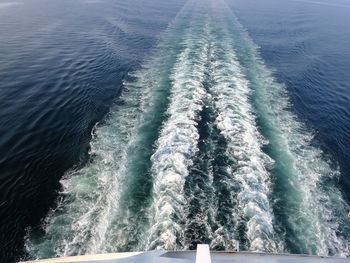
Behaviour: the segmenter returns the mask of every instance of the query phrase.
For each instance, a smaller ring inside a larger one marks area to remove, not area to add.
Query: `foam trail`
[[[213,222],[203,211],[192,215],[193,211],[187,211],[191,216],[186,224],[190,232],[194,233],[198,232],[206,234],[208,240],[212,239],[211,247],[215,249],[234,249],[234,239],[239,239],[244,242],[248,249],[254,251],[263,251],[272,252],[283,251],[283,242],[280,241],[277,248],[275,231],[273,226],[274,218],[268,195],[271,193],[269,169],[273,166],[273,160],[261,149],[267,143],[257,129],[256,118],[250,101],[251,91],[231,44],[232,37],[227,31],[224,24],[218,22],[214,7],[210,8],[210,44],[208,52],[209,59],[206,65],[207,79],[205,83],[208,94],[202,113],[207,110],[210,115],[210,109],[215,112],[216,117],[208,116],[213,125],[210,140],[206,141],[215,145],[216,150],[210,152],[211,159],[216,161],[208,165],[214,165],[212,179],[208,170],[209,180],[205,187],[216,191],[217,197],[213,200],[217,208],[209,206],[209,210],[217,210],[217,222]],[[199,186],[194,182],[188,187],[200,194]],[[196,202],[196,197],[189,195],[188,202]],[[243,225],[246,232],[241,237],[239,229]],[[226,160],[223,165],[217,158],[216,154]],[[226,192],[225,201],[222,200],[222,191]],[[195,12],[202,8],[197,6]],[[196,64],[197,60],[193,59],[192,63]],[[216,230],[213,234],[211,226]],[[193,234],[192,238],[200,238]],[[215,134],[217,129],[221,134]],[[192,178],[186,179],[190,183]],[[191,176],[196,176],[192,171]],[[199,209],[193,206],[193,210]],[[209,158],[206,162],[211,162]]]
[[[58,209],[54,210],[48,217],[45,229],[45,235],[43,240],[32,240],[31,252],[35,252],[37,257],[44,257],[48,255],[57,255],[61,256],[78,254],[93,253],[97,252],[100,248],[98,244],[103,243],[104,235],[108,227],[108,218],[114,208],[112,207],[114,203],[118,203],[119,198],[118,193],[121,178],[115,175],[118,171],[122,170],[125,163],[126,155],[127,141],[131,139],[130,131],[137,120],[137,113],[138,101],[130,98],[139,96],[139,90],[134,90],[135,92],[128,93],[129,97],[124,93],[124,103],[125,107],[116,109],[116,114],[121,117],[116,120],[109,119],[106,125],[95,130],[96,134],[91,143],[91,154],[93,157],[92,164],[86,166],[80,170],[69,173],[61,181],[63,189],[62,198],[62,202],[58,205]],[[117,163],[116,160],[123,160]],[[116,148],[120,150],[115,151]]]
[[[179,56],[172,77],[173,82],[170,99],[170,104],[167,111],[168,119],[164,124],[157,142],[157,148],[152,157],[152,166],[151,170],[153,178],[153,197],[151,225],[152,226],[149,232],[148,249],[160,248],[171,250],[184,248],[184,229],[180,222],[184,220],[184,208],[185,204],[184,193],[184,188],[185,178],[189,173],[189,168],[192,164],[192,160],[198,150],[197,146],[199,135],[196,126],[206,93],[202,83],[204,79],[205,66],[207,61],[208,45],[208,25],[204,26],[203,33],[200,26],[194,24],[184,43],[185,49]]]
[[[193,159],[193,164],[189,170],[189,174],[186,178],[184,193],[186,201],[186,215],[184,229],[185,227],[185,247],[189,249],[196,249],[197,244],[210,244],[213,234],[212,226],[215,224],[214,191],[213,183],[214,173],[213,165],[216,148],[216,139],[217,131],[214,126],[215,114],[213,107],[213,100],[208,92],[211,82],[209,74],[210,60],[213,40],[212,35],[212,27],[210,27],[210,32],[208,52],[208,58],[203,82],[203,86],[208,95],[204,98],[203,105],[197,127],[199,135],[198,146],[198,152]]]
[[[213,249],[229,250],[233,247],[232,240],[241,240],[243,248],[254,251],[303,253],[325,255],[346,255],[350,253],[347,245],[350,235],[350,224],[346,217],[346,205],[335,181],[339,172],[314,142],[312,135],[291,111],[285,87],[279,84],[271,77],[271,73],[261,60],[257,49],[224,1],[218,0],[193,1],[189,0],[162,38],[148,62],[125,83],[119,105],[113,108],[105,123],[95,129],[95,135],[91,143],[91,160],[85,167],[67,174],[61,182],[64,190],[57,209],[50,213],[44,226],[44,235],[31,235],[27,243],[29,253],[36,258],[92,253],[152,249],[186,249],[192,247],[195,236],[186,236],[186,231],[197,231],[197,227],[204,227],[207,240]],[[194,217],[190,212],[193,193],[186,193],[186,188],[197,187],[193,170],[203,163],[207,168],[200,194],[208,190],[210,194],[205,202],[210,213],[205,214],[202,208]],[[199,152],[200,131],[199,127],[206,113],[210,123],[204,124],[209,131],[206,143],[214,144],[206,153]],[[205,161],[199,164],[199,158],[207,153]]]
[[[178,17],[165,33],[156,50],[148,63],[141,69],[130,77],[130,81],[126,82],[120,100],[121,104],[113,109],[103,125],[95,129],[95,135],[91,142],[91,161],[84,167],[76,171],[68,172],[62,181],[63,190],[58,207],[49,214],[44,225],[45,236],[37,236],[33,233],[28,239],[26,245],[28,253],[35,258],[39,258],[103,252],[107,249],[114,251],[131,249],[127,242],[131,236],[135,237],[135,233],[138,229],[130,227],[119,236],[120,241],[109,244],[109,233],[116,218],[121,220],[128,221],[128,215],[133,216],[121,205],[130,183],[135,182],[126,176],[136,176],[130,172],[133,161],[143,158],[142,153],[146,150],[140,151],[136,149],[140,145],[149,145],[152,149],[152,142],[145,142],[144,132],[148,133],[157,129],[157,124],[161,122],[162,108],[166,107],[168,93],[169,71],[172,67],[182,38],[183,22],[182,11]]]
[[[276,201],[274,208],[275,213],[281,227],[285,229],[284,235],[290,252],[324,255],[349,255],[347,240],[349,236],[349,223],[346,218],[346,205],[337,186],[336,181],[339,171],[331,165],[330,161],[319,148],[313,144],[313,136],[290,110],[290,105],[285,87],[274,80],[270,72],[261,60],[256,47],[247,34],[226,5],[220,3],[222,20],[229,26],[230,33],[236,37],[232,44],[237,49],[236,53],[246,75],[250,85],[254,90],[253,99],[254,105],[259,114],[259,122],[261,130],[270,143],[268,149],[270,156],[275,160],[274,179],[274,194]]]
[[[239,225],[243,219],[246,231],[245,237],[248,241],[248,249],[254,251],[263,251],[276,252],[277,248],[274,239],[273,214],[268,195],[271,191],[270,182],[270,175],[267,169],[272,166],[273,162],[271,158],[262,151],[262,147],[266,142],[257,129],[254,113],[249,100],[251,95],[251,91],[248,86],[248,82],[243,74],[235,53],[230,44],[229,35],[223,31],[216,37],[217,43],[214,47],[213,53],[214,61],[212,68],[211,75],[213,79],[213,85],[210,89],[215,103],[215,107],[218,113],[215,123],[227,141],[227,154],[232,160],[233,165],[229,166],[228,169],[234,183],[238,185],[236,196],[236,206],[232,215]]]
[[[277,251],[274,239],[273,216],[268,197],[270,192],[269,179],[269,174],[265,167],[271,167],[272,161],[261,149],[265,141],[257,130],[254,115],[249,101],[250,91],[247,82],[242,73],[233,50],[227,42],[227,33],[224,38],[214,34],[219,28],[210,29],[209,24],[216,24],[215,17],[206,18],[199,16],[197,27],[205,27],[206,33],[197,35],[192,33],[186,40],[186,46],[197,47],[197,54],[188,47],[180,56],[174,74],[174,86],[172,90],[171,104],[168,110],[169,119],[165,124],[158,141],[157,149],[152,158],[152,171],[154,178],[154,199],[149,244],[149,248],[176,249],[180,247],[185,248],[190,245],[184,241],[183,226],[182,222],[186,221],[184,214],[189,213],[189,205],[184,197],[184,185],[198,150],[198,143],[199,135],[196,127],[202,110],[206,91],[203,86],[206,70],[213,83],[208,88],[212,96],[214,108],[218,114],[215,124],[227,142],[226,154],[233,165],[227,168],[228,178],[224,184],[239,184],[238,193],[234,193],[236,187],[230,187],[229,195],[238,199],[234,208],[231,208],[231,214],[223,216],[234,218],[235,227],[231,228],[226,224],[219,226],[213,235],[212,247],[221,246],[226,249],[233,247],[232,238],[237,235],[239,225],[243,220],[247,230],[246,237],[249,249],[255,251]],[[202,12],[201,7],[196,7],[195,12]],[[206,223],[207,232],[212,231]],[[193,74],[192,68],[198,68]],[[186,222],[187,227],[193,222]],[[199,75],[198,82],[190,82],[197,79]],[[197,221],[204,220],[196,217]],[[191,98],[187,102],[184,98]],[[284,249],[280,246],[280,252]],[[213,174],[214,178],[219,175]],[[196,40],[201,37],[201,41]]]
[[[123,174],[127,165],[128,146],[135,140],[133,130],[138,120],[139,96],[140,88],[132,88],[131,85],[127,85],[130,90],[122,95],[123,107],[118,107],[113,114],[115,118],[108,118],[106,125],[96,129],[96,135],[91,144],[92,163],[77,171],[67,174],[65,179],[61,180],[63,188],[63,197],[58,209],[54,210],[48,217],[45,229],[45,235],[43,240],[32,240],[31,252],[35,252],[37,257],[42,257],[56,255],[62,256],[79,254],[96,253],[102,250],[102,245],[105,239],[105,235],[112,217],[118,205],[123,185]]]

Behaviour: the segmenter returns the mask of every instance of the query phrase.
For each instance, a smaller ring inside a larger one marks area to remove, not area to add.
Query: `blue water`
[[[350,68],[349,23],[350,4],[346,1],[281,1],[273,0],[181,1],[133,0],[129,2],[96,0],[56,1],[36,0],[32,1],[0,2],[0,260],[7,263],[22,258],[36,258],[93,253],[153,249],[193,249],[197,243],[208,243],[214,250],[231,250],[238,239],[242,250],[349,256],[350,225],[347,218],[350,196],[350,76],[346,70]]]
[[[27,226],[38,224],[55,202],[60,185],[59,180],[66,170],[85,161],[93,126],[107,113],[116,96],[120,93],[123,80],[129,71],[140,67],[140,63],[157,41],[157,37],[167,26],[183,3],[179,1],[169,4],[153,1],[114,1],[107,3],[103,1],[6,1],[0,0],[0,103],[1,107],[0,120],[0,172],[1,176],[0,207],[0,248],[1,262],[13,261],[13,257],[21,254]],[[142,5],[141,9],[135,7]]]
[[[350,1],[344,1],[275,1],[271,0],[261,1],[244,1],[237,0],[229,2],[233,10],[254,40],[260,47],[261,54],[265,62],[273,71],[276,78],[287,86],[291,100],[293,104],[293,109],[304,122],[309,125],[327,152],[331,154],[340,166],[341,172],[340,184],[349,201],[350,195],[350,150],[350,77],[349,73],[350,49],[349,45],[350,37],[350,30],[348,26],[350,22]]]

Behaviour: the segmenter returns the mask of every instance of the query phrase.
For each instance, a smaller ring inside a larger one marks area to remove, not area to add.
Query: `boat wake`
[[[242,249],[250,251],[303,253],[309,254],[346,256],[350,253],[347,244],[350,227],[346,217],[346,205],[336,184],[339,172],[313,140],[312,135],[291,111],[285,87],[275,81],[258,54],[258,50],[224,1],[201,0],[195,1],[189,0],[162,36],[157,47],[142,68],[125,79],[122,94],[104,122],[94,129],[89,162],[84,168],[67,173],[61,181],[63,188],[57,208],[49,214],[43,226],[44,234],[30,233],[27,242],[28,253],[35,258],[107,252],[161,249],[173,250],[192,249],[198,243],[207,243],[215,250],[233,250],[238,240]]]

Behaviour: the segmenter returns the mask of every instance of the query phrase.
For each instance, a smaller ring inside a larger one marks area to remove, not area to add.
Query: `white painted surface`
[[[199,244],[197,245],[196,258],[196,263],[211,263],[211,258],[210,253],[209,246],[205,244]]]

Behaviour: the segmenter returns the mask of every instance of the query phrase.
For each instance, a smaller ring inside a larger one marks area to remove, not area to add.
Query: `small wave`
[[[334,3],[330,2],[316,1],[300,0],[293,0],[291,1],[297,2],[309,4],[319,5],[323,5],[333,7],[350,8],[350,5],[340,3],[332,2]]]
[[[98,125],[94,130],[90,153],[91,160],[86,166],[78,170],[67,172],[61,183],[63,188],[57,209],[53,210],[45,220],[44,229],[45,234],[40,236],[30,235],[26,244],[29,254],[35,258],[41,258],[102,252],[106,250],[119,251],[136,230],[129,226],[128,232],[120,233],[119,243],[108,244],[112,241],[109,232],[121,224],[115,224],[115,218],[126,221],[132,226],[127,215],[129,212],[121,204],[127,193],[128,183],[132,183],[127,176],[135,176],[130,172],[133,166],[132,162],[140,157],[141,151],[135,151],[137,145],[146,143],[144,133],[145,124],[150,123],[148,129],[154,131],[162,113],[158,111],[166,101],[167,91],[167,84],[169,76],[167,68],[171,68],[174,51],[178,47],[175,43],[181,41],[181,37],[174,39],[169,32],[165,32],[163,38],[154,54],[140,70],[129,76],[129,81],[124,81],[124,88],[116,106],[111,111],[102,125]],[[168,31],[172,30],[171,26]]]
[[[68,173],[62,181],[63,191],[58,207],[48,216],[45,227],[45,235],[31,238],[27,243],[29,252],[36,257],[150,249],[189,249],[203,226],[212,249],[233,250],[235,239],[242,241],[243,248],[252,251],[305,253],[323,255],[348,255],[346,230],[350,227],[344,214],[345,203],[335,182],[339,172],[313,140],[313,136],[292,112],[285,87],[274,80],[270,72],[261,60],[257,49],[224,1],[189,1],[171,25],[147,63],[126,82],[118,105],[114,107],[103,125],[96,128],[91,145],[91,160],[86,166],[79,170]],[[205,201],[208,213],[201,212],[191,214],[194,193],[185,192],[196,186],[196,181],[186,187],[195,178],[194,173],[206,173],[199,194],[203,195],[207,189],[211,193]],[[210,117],[205,125],[209,132],[206,143],[213,143],[213,149],[207,152],[200,152],[200,127],[206,110]],[[200,170],[202,164],[207,165],[204,171]],[[197,159],[206,154],[205,161]],[[133,185],[143,185],[137,190]],[[194,235],[185,235],[193,230]]]
[[[349,224],[346,220],[346,206],[341,193],[335,182],[339,173],[337,169],[314,142],[312,134],[298,119],[292,112],[285,86],[276,82],[258,54],[258,49],[231,12],[224,10],[230,14],[225,16],[225,23],[231,25],[229,32],[237,37],[233,44],[237,51],[236,53],[254,93],[252,98],[253,104],[259,113],[259,125],[263,134],[269,141],[268,152],[275,162],[275,167],[273,171],[273,194],[275,198],[274,212],[276,216],[276,224],[283,228],[287,246],[290,252],[323,255],[348,255],[347,239]]]
[[[0,10],[3,9],[14,7],[19,5],[21,3],[17,2],[4,2],[0,3]]]

